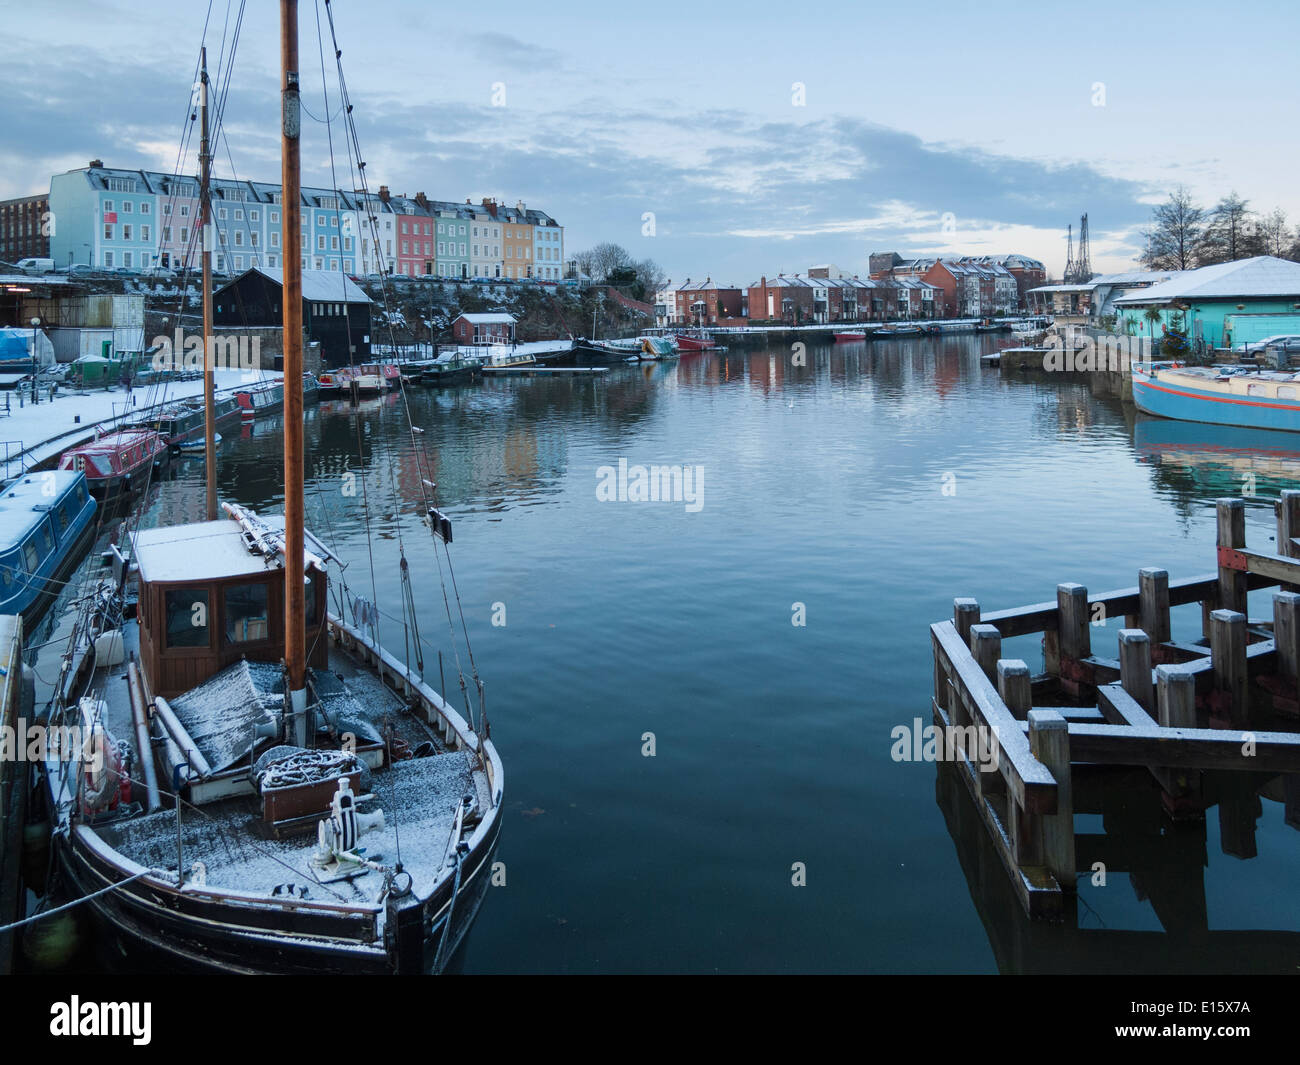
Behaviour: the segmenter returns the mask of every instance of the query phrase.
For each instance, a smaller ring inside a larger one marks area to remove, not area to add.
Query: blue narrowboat
[[[53,470],[28,473],[0,493],[0,614],[20,614],[29,623],[44,610],[62,578],[74,569],[93,534],[97,501],[90,495],[85,475],[81,471]]]
[[[1135,364],[1131,367],[1134,404],[1144,413],[1172,419],[1260,429],[1300,431],[1300,374],[1241,369],[1236,367],[1190,367],[1169,363]]]

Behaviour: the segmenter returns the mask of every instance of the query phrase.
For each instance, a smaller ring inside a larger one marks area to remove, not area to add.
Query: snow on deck
[[[369,869],[349,880],[319,883],[324,874],[311,864],[317,838],[313,833],[281,840],[260,838],[260,800],[244,797],[182,812],[183,859],[188,871],[196,861],[203,863],[207,887],[268,894],[278,885],[291,883],[308,886],[308,900],[365,905],[378,901],[383,875]],[[358,847],[368,859],[391,866],[397,862],[399,832],[403,867],[411,874],[416,892],[426,893],[442,872],[441,864],[462,795],[480,792],[469,753],[462,751],[399,762],[374,776],[372,800],[358,805],[363,813],[383,809],[386,827],[360,836]],[[146,867],[174,870],[177,857],[175,811],[168,809],[97,829],[104,840],[121,854]]]

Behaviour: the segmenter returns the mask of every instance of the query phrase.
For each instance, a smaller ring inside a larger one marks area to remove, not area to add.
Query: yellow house
[[[502,211],[504,276],[509,279],[531,278],[533,274],[533,226],[528,222],[525,204],[521,201],[513,208],[507,208]]]

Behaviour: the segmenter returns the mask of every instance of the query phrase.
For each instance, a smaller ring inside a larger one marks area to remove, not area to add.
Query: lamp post
[[[41,323],[39,317],[33,317],[30,321],[32,328],[32,341],[31,345],[32,357],[32,397],[34,406],[39,402],[39,392],[37,379],[36,348],[35,338],[37,329]]]

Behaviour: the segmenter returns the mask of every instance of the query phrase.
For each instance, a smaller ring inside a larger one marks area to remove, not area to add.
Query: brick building
[[[49,207],[47,193],[32,196],[0,201],[0,261],[15,263],[26,258],[50,258]]]

